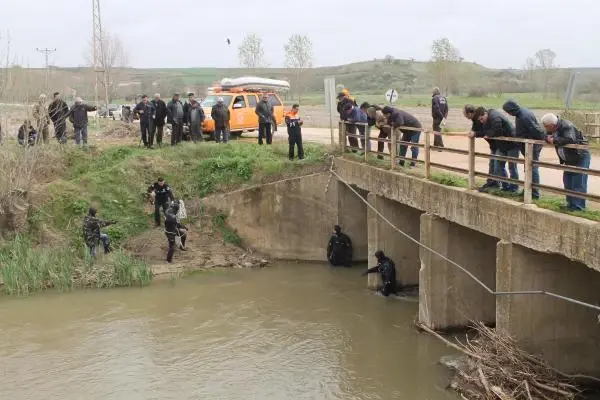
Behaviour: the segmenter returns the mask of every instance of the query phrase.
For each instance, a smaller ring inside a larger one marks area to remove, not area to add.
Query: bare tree
[[[459,50],[455,47],[452,44],[448,38],[442,38],[433,41],[431,48],[432,48],[432,58],[429,67],[438,85],[447,93],[451,83],[456,77],[459,71],[459,65],[462,60]]]
[[[262,40],[257,34],[251,34],[246,36],[238,48],[238,55],[240,64],[245,67],[249,69],[255,69],[263,66],[264,62],[264,50],[262,44]]]
[[[302,87],[301,78],[305,70],[312,67],[313,61],[312,43],[309,37],[297,34],[293,34],[288,40],[288,43],[284,46],[285,52],[285,59],[286,67],[296,69],[296,82],[298,98],[298,102],[300,102]]]
[[[120,38],[105,31],[103,33],[101,51],[99,55],[99,66],[104,72],[100,77],[100,83],[103,88],[107,90],[110,96],[114,96],[120,80],[122,71],[128,64],[128,57]],[[93,52],[93,43],[90,42],[88,53],[86,57],[89,65],[94,67]]]
[[[394,60],[395,60],[393,56],[388,54],[384,57],[383,62],[385,64],[393,64]]]
[[[556,53],[550,49],[541,49],[536,52],[535,56],[536,64],[536,69],[541,72],[541,77],[544,97],[546,97],[549,92],[551,88],[552,82],[557,68],[555,64]]]

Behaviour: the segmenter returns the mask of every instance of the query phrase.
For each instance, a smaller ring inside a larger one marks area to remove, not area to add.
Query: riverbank
[[[207,195],[326,169],[326,149],[320,145],[306,145],[306,161],[296,162],[287,161],[287,145],[263,146],[243,142],[230,145],[185,143],[177,147],[166,147],[150,151],[129,145],[84,150],[70,147],[63,149],[56,145],[27,149],[6,146],[1,149],[4,175],[0,186],[6,189],[0,201],[3,238],[0,250],[0,274],[4,293],[25,295],[52,287],[62,290],[90,286],[105,287],[143,285],[149,283],[154,275],[179,275],[189,270],[208,268],[264,265],[265,258],[251,253],[234,231],[229,228],[225,217],[213,210],[206,210],[199,199]],[[151,229],[153,208],[145,207],[145,189],[161,175],[174,189],[175,195],[186,203],[189,218],[184,222],[190,226],[190,253],[177,252],[174,265],[165,266],[166,242],[162,229]],[[118,222],[102,230],[108,234],[116,251],[107,257],[99,256],[94,264],[87,256],[81,235],[81,222],[89,207],[98,208],[98,217]],[[202,258],[199,253],[215,255]]]

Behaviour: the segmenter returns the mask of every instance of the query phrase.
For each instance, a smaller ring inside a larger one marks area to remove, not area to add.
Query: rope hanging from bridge
[[[486,290],[490,294],[497,296],[530,295],[544,295],[598,311],[600,311],[600,306],[592,304],[544,290],[510,291],[496,291],[489,287],[472,273],[465,268],[449,258],[424,244],[396,226],[362,196],[347,182],[334,171],[334,157],[332,156],[330,171],[330,175],[334,176],[347,187],[364,203],[371,209],[384,221],[406,238],[435,255],[439,257],[453,266],[459,269]],[[600,323],[600,314],[597,321]]]

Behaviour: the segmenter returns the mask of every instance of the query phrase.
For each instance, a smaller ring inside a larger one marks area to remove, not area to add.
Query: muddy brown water
[[[452,352],[430,336],[417,333],[411,325],[417,311],[416,300],[384,299],[365,289],[365,278],[359,276],[362,268],[332,269],[322,265],[286,265],[260,270],[232,270],[203,273],[175,282],[158,282],[149,287],[108,290],[83,290],[60,294],[50,293],[28,298],[0,298],[0,399],[7,399],[335,399],[354,400],[424,399],[437,400],[458,398],[446,389],[449,373],[438,362],[440,357]]]

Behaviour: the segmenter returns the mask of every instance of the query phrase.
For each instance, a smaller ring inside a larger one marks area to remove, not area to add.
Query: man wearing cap
[[[182,141],[183,134],[183,127],[185,115],[183,105],[179,99],[179,93],[175,93],[172,98],[169,102],[167,106],[167,122],[172,124],[171,145],[174,146]]]
[[[228,107],[224,103],[223,97],[218,97],[217,102],[211,109],[211,117],[214,121],[214,138],[216,143],[227,143],[229,138],[229,127],[230,113]]]
[[[82,145],[87,147],[88,135],[88,112],[96,111],[98,109],[94,106],[90,106],[84,103],[81,97],[77,97],[74,104],[71,108],[69,112],[69,119],[73,126],[76,145],[84,144]]]
[[[588,145],[587,140],[572,122],[561,118],[554,114],[545,114],[542,118],[542,123],[547,135],[546,138],[547,142],[554,145],[561,164],[583,168],[589,168],[591,160],[590,152],[586,149],[564,148],[565,145]],[[588,175],[576,172],[564,171],[563,175],[564,189],[582,193],[587,193],[587,187]],[[585,209],[587,200],[567,195],[566,200],[567,204],[561,208],[573,211],[580,211]]]

